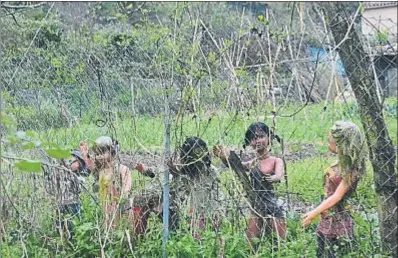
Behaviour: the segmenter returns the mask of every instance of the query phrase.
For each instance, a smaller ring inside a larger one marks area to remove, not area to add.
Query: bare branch
[[[11,15],[15,23],[18,27],[22,28],[22,27],[18,22],[16,19],[15,14],[8,9],[5,9],[6,12],[10,15]]]

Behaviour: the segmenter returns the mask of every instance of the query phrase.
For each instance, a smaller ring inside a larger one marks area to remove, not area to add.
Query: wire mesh
[[[1,219],[2,255],[9,256],[14,252],[21,256],[134,256],[161,257],[164,174],[166,167],[170,170],[169,240],[166,254],[175,257],[250,257],[255,253],[262,257],[314,257],[324,242],[338,253],[359,257],[394,254],[393,234],[397,235],[396,182],[397,58],[396,21],[368,17],[364,9],[361,20],[374,34],[362,35],[357,18],[361,8],[356,8],[342,20],[332,20],[326,5],[293,3],[243,6],[225,3],[71,3],[65,2],[19,8],[2,2],[0,10],[2,67],[0,74],[2,89]],[[346,241],[335,241],[337,236],[325,238],[316,235],[317,222],[304,230],[301,217],[329,197],[323,186],[328,183],[324,173],[338,158],[328,150],[328,130],[339,120],[350,120],[359,126],[366,136],[370,154],[367,160],[367,172],[362,175],[354,194],[348,198],[342,212],[351,216],[356,228]],[[116,152],[110,159],[116,167],[91,169],[91,175],[71,172],[71,163],[55,157],[81,147],[81,141],[87,142],[89,158],[98,166],[98,154],[93,146],[96,139],[105,135],[117,140]],[[255,122],[264,122],[269,128],[268,135],[271,159],[261,157],[261,132],[252,132],[255,136],[243,147],[248,127]],[[101,178],[111,173],[117,194],[107,193],[118,200],[103,204]],[[165,121],[170,118],[170,156],[165,151]],[[348,28],[348,32],[339,43],[333,25]],[[72,194],[60,190],[73,184],[78,197],[69,202],[64,201]],[[124,197],[121,193],[131,179],[131,190]],[[221,158],[215,146],[222,147],[228,157]],[[281,178],[273,180],[258,171],[274,176],[283,171]],[[358,42],[352,42],[352,32],[356,33]],[[369,91],[363,90],[362,84],[371,87]],[[252,178],[258,174],[259,182]]]

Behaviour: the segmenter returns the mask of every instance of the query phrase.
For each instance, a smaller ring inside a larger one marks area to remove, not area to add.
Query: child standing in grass
[[[200,231],[206,230],[206,223],[208,218],[212,219],[212,223],[211,227],[218,228],[219,224],[219,219],[218,214],[220,206],[220,197],[218,173],[216,169],[211,164],[211,160],[206,143],[201,139],[197,137],[188,137],[182,145],[180,149],[180,165],[176,165],[171,162],[168,164],[172,175],[171,196],[172,198],[170,215],[171,219],[171,226],[174,230],[178,221],[179,214],[185,207],[191,217],[190,226],[193,234],[196,239],[200,239]]]
[[[356,189],[359,180],[365,171],[365,163],[366,153],[364,136],[357,125],[347,120],[342,122],[337,122],[332,126],[329,136],[329,150],[338,155],[338,162],[327,169],[324,176],[324,189],[327,197],[318,207],[304,215],[303,224],[304,227],[309,226],[318,215],[321,215],[321,220],[316,230],[318,241],[317,257],[336,257],[334,249],[348,241],[342,241],[343,237],[349,240],[353,238],[354,234],[354,222],[349,212],[346,208],[346,201]],[[347,252],[346,247],[339,249],[340,253]]]
[[[56,226],[61,230],[65,230],[69,239],[73,234],[73,226],[72,219],[76,217],[80,219],[81,217],[81,206],[80,195],[82,188],[80,178],[82,176],[88,176],[93,165],[89,158],[87,144],[84,142],[80,142],[80,150],[75,150],[71,152],[72,159],[67,163],[62,159],[62,164],[66,168],[52,170],[49,175],[51,180],[49,183],[48,188],[49,193],[54,195],[57,199],[59,206],[59,212],[58,217],[55,222]]]
[[[286,223],[283,210],[279,204],[275,193],[273,184],[281,181],[284,175],[284,164],[282,159],[270,155],[270,141],[272,137],[268,126],[261,122],[255,122],[249,126],[245,134],[244,147],[249,145],[256,150],[256,158],[247,162],[242,162],[242,164],[250,173],[251,187],[253,194],[250,194],[250,202],[252,210],[252,214],[248,221],[248,228],[246,235],[248,241],[252,246],[252,239],[260,237],[263,229],[273,229],[279,238],[286,239]],[[216,145],[213,149],[214,154],[220,158],[226,166],[229,166],[228,161],[228,157],[222,146]]]
[[[121,214],[125,214],[127,210],[131,213],[130,209],[132,205],[132,200],[131,196],[132,190],[132,177],[131,172],[128,167],[119,163],[117,158],[117,154],[119,147],[118,142],[110,137],[103,136],[96,139],[93,150],[95,154],[94,155],[95,167],[94,171],[98,179],[100,201],[103,207],[106,227],[116,227]],[[155,176],[152,171],[144,168],[143,164],[139,164],[135,167],[139,172],[147,176],[151,177]]]

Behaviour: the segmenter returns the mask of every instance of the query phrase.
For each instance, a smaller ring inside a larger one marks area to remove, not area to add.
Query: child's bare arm
[[[132,185],[132,177],[130,171],[127,166],[123,166],[119,169],[121,169],[120,173],[122,178],[122,191],[121,195],[123,198],[127,198],[129,195],[131,191]]]
[[[225,166],[229,167],[229,163],[228,159],[229,157],[227,153],[227,151],[224,146],[220,145],[215,145],[213,148],[213,154],[221,159],[221,160]],[[242,161],[242,165],[248,170],[250,169],[255,159],[252,160],[243,162]]]
[[[213,154],[217,157],[219,157],[225,166],[229,167],[228,160],[228,156],[227,152],[223,146],[219,144],[218,144],[213,147]]]
[[[81,140],[79,148],[82,155],[83,159],[86,164],[87,168],[91,171],[95,169],[95,166],[93,161],[90,157],[88,151],[88,146],[86,142]]]
[[[253,159],[248,161],[242,162],[242,164],[247,170],[251,170],[249,169],[253,166],[253,162],[254,163],[256,159]]]
[[[310,225],[312,223],[316,216],[323,213],[329,209],[333,207],[340,201],[341,201],[345,194],[351,189],[351,185],[344,180],[342,180],[339,184],[335,192],[331,196],[326,199],[317,207],[303,216],[303,226],[306,227]]]

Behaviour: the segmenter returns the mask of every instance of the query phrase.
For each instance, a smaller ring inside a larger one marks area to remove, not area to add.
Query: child
[[[270,131],[268,126],[261,122],[255,122],[249,126],[245,134],[244,144],[244,148],[249,145],[256,150],[256,158],[247,162],[242,162],[242,164],[250,173],[251,189],[253,194],[250,194],[250,203],[252,207],[252,214],[248,221],[248,229],[246,234],[249,244],[252,244],[252,239],[260,237],[262,230],[272,228],[280,238],[286,239],[286,224],[283,209],[277,204],[277,197],[274,191],[273,184],[281,181],[284,175],[284,164],[281,158],[269,155],[270,148],[269,147],[270,141],[273,136]],[[222,159],[224,164],[228,166],[228,157],[221,145],[216,145],[213,150],[214,154]]]
[[[330,130],[329,141],[329,150],[338,155],[338,162],[327,169],[324,176],[324,187],[327,198],[316,208],[304,215],[303,224],[304,227],[309,226],[318,215],[321,215],[321,220],[316,230],[318,241],[317,257],[335,257],[333,249],[336,246],[344,242],[339,240],[344,237],[353,239],[354,232],[354,222],[345,206],[345,202],[356,189],[359,179],[365,171],[365,162],[366,154],[364,137],[358,126],[348,121],[336,122]]]
[[[180,149],[180,161],[181,165],[179,167],[171,163],[168,164],[173,177],[172,182],[172,189],[171,194],[172,198],[171,207],[171,225],[174,230],[177,222],[178,212],[182,210],[185,202],[188,207],[187,211],[192,216],[191,225],[191,229],[196,240],[200,238],[199,232],[206,229],[206,218],[214,219],[212,227],[217,228],[219,219],[216,215],[217,210],[220,206],[219,201],[218,172],[211,164],[211,160],[206,143],[201,139],[197,137],[188,137]]]
[[[65,168],[56,169],[52,169],[50,175],[49,174],[51,180],[48,186],[48,192],[56,197],[59,205],[59,210],[58,219],[56,219],[55,224],[62,231],[65,229],[69,240],[73,234],[73,227],[72,218],[78,217],[77,218],[81,219],[81,206],[80,195],[83,182],[79,181],[81,176],[88,176],[92,167],[92,164],[89,159],[87,145],[85,142],[80,142],[80,150],[73,150],[71,153],[72,159],[67,163],[62,159],[62,164]]]
[[[95,173],[98,179],[100,201],[103,207],[105,219],[105,226],[109,227],[110,226],[115,227],[121,214],[125,213],[127,210],[131,213],[130,209],[132,205],[132,200],[131,196],[132,190],[132,177],[131,172],[128,167],[119,163],[117,159],[117,154],[119,147],[118,142],[107,136],[103,136],[96,139],[93,151],[94,151]],[[138,164],[135,168],[141,173],[150,177],[154,177],[154,173],[150,170],[144,168],[143,164]],[[134,228],[138,229],[137,223],[134,222]]]

